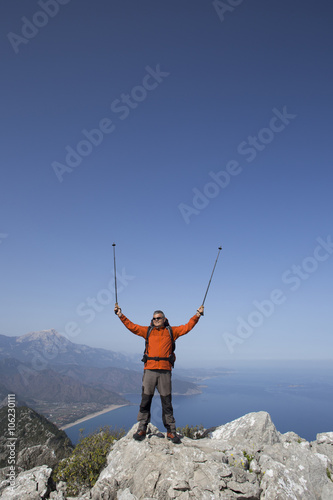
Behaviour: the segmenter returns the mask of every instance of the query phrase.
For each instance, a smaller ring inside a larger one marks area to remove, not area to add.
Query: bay
[[[302,366],[279,365],[242,367],[202,381],[202,394],[190,396],[173,396],[174,413],[178,427],[189,425],[202,425],[206,428],[222,425],[251,412],[265,411],[269,413],[276,428],[282,433],[293,431],[308,441],[316,440],[316,433],[333,431],[333,369],[332,364],[313,363]],[[104,426],[110,426],[128,431],[136,421],[141,394],[126,394],[125,396],[132,404],[103,414],[66,429],[67,434],[73,443],[77,443],[83,428],[82,436],[86,436]],[[164,432],[161,416],[161,407],[159,395],[155,392],[151,414],[151,422]]]

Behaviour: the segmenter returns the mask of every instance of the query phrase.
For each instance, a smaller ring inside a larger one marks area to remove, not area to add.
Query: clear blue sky
[[[1,335],[19,336],[31,331],[53,328],[79,343],[131,353],[143,351],[143,341],[129,333],[114,315],[113,264],[112,243],[116,241],[119,301],[125,315],[138,324],[148,324],[154,309],[163,308],[171,324],[185,324],[202,301],[220,244],[223,248],[206,301],[205,315],[193,331],[177,343],[178,364],[219,363],[244,359],[332,359],[332,273],[333,269],[332,186],[333,45],[332,24],[333,7],[331,1],[260,1],[218,2],[191,0],[161,2],[52,0],[18,1],[1,4],[1,174],[0,271]]]

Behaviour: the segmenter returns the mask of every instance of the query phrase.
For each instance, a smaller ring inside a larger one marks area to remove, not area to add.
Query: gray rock
[[[294,441],[290,443],[286,442],[281,445],[265,446],[264,454],[260,456],[259,465],[263,474],[263,478],[261,484],[265,493],[264,498],[281,498],[287,498],[316,500],[333,499],[333,482],[327,477],[327,469],[332,467],[331,461],[326,455],[314,452],[307,441],[299,443]]]
[[[61,481],[58,483],[57,484],[56,491],[52,491],[49,498],[53,500],[66,500],[66,495],[67,485],[65,482]]]
[[[24,470],[28,470],[33,468],[37,466],[45,465],[46,464],[50,467],[54,467],[59,461],[57,457],[54,449],[50,448],[46,445],[36,445],[29,448],[25,448],[18,453],[17,462],[17,466],[21,467]]]
[[[306,479],[299,478],[297,472],[290,470],[284,465],[277,461],[273,460],[270,456],[263,454],[260,458],[259,464],[262,471],[262,479],[260,484],[263,491],[260,499],[267,500],[285,500],[289,499],[296,500],[313,500],[317,497],[312,496],[307,487],[307,483]]]
[[[51,491],[49,498],[52,500],[66,500],[66,497],[64,493],[63,492],[53,491],[52,493]]]
[[[116,498],[116,491],[133,495],[131,498],[145,499],[152,498],[164,500],[170,498],[184,499],[188,498],[209,499],[230,498],[259,499],[260,495],[259,483],[255,475],[222,462],[222,453],[218,454],[215,447],[208,447],[212,440],[208,438],[197,440],[184,438],[181,445],[175,445],[160,436],[159,430],[152,426],[147,438],[141,442],[134,441],[132,436],[136,429],[136,424],[127,435],[115,444],[108,457],[108,464],[91,491],[91,499],[96,500]]]
[[[328,462],[327,466],[329,473],[333,479],[333,432],[328,432],[326,433],[317,434],[317,438],[315,442],[310,443],[312,450],[320,456],[324,455],[328,458]]]
[[[102,500],[117,499],[117,492],[119,491],[118,486],[116,479],[110,476],[105,476],[103,480],[100,482],[98,487],[94,487],[91,491],[89,497],[87,494],[85,498],[90,498],[93,500]]]
[[[317,434],[316,439],[316,440],[318,444],[325,444],[332,445],[333,447],[333,432],[328,432],[324,433],[321,433]]]
[[[290,431],[281,435],[281,440],[287,442],[306,442],[306,440],[302,438],[294,432]]]
[[[243,447],[248,452],[254,452],[262,449],[264,445],[279,443],[281,434],[276,429],[273,423],[272,423],[270,415],[266,412],[261,411],[256,413],[250,413],[231,422],[217,428],[212,434],[212,439],[215,440],[223,441],[228,448],[227,449]]]
[[[249,464],[249,470],[256,474],[258,474],[262,471],[261,470],[258,463],[256,459],[252,459],[250,463]]]
[[[117,496],[117,500],[137,500],[137,497],[131,494],[131,493],[129,489],[130,488],[126,488],[125,490],[118,492]]]
[[[183,438],[180,445],[173,444],[152,424],[145,440],[141,442],[135,441],[132,436],[137,429],[137,423],[128,434],[114,444],[107,458],[107,464],[93,488],[79,496],[80,500],[166,500],[170,499],[189,500],[260,500],[333,500],[333,452],[333,432],[318,434],[316,441],[310,443],[291,432],[280,434],[275,428],[267,412],[251,413],[218,428],[201,439]],[[9,488],[8,479],[0,482],[0,496],[6,500],[15,500],[49,498],[53,500],[70,500],[66,495],[66,483],[57,483],[57,491],[50,491],[51,468],[44,465],[18,474],[14,489]],[[24,452],[22,459],[27,464],[30,456],[33,464],[39,449],[34,446]]]
[[[243,469],[247,469],[249,468],[249,464],[248,459],[244,456],[243,452],[238,451],[234,450],[228,450],[225,455],[226,455],[227,461],[228,464],[237,467],[242,467]]]
[[[2,491],[0,490],[2,500],[21,500],[25,499],[34,500],[38,500],[46,498],[50,492],[49,481],[52,471],[53,470],[45,465],[40,467],[36,467],[28,471],[21,472],[16,478],[14,486],[6,485]]]
[[[259,499],[260,497],[260,491],[261,491],[258,484],[254,484],[246,482],[241,483],[233,481],[229,481],[227,485],[228,489],[232,491],[237,494],[242,494],[241,498],[246,499]]]
[[[281,434],[277,431],[267,412],[251,413],[225,425],[218,427],[206,438],[194,440],[183,437],[181,445],[174,445],[165,439],[155,427],[151,426],[151,432],[143,442],[135,442],[132,437],[137,425],[123,438],[115,444],[108,457],[108,464],[90,493],[92,500],[112,499],[121,493],[129,498],[146,500],[150,498],[161,499],[224,499],[306,500],[333,500],[333,483],[329,478],[327,473],[332,467],[331,452],[333,448],[331,441],[331,433],[325,433],[317,436],[317,442],[309,443],[292,432]]]

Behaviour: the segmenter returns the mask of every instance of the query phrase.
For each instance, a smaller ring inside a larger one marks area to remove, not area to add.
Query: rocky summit
[[[202,433],[199,439],[182,438],[181,444],[176,445],[167,440],[164,434],[151,424],[146,440],[137,443],[132,437],[137,428],[137,424],[121,439],[115,443],[108,456],[107,464],[93,488],[78,497],[83,500],[137,500],[200,499],[287,500],[333,500],[333,432],[318,434],[316,441],[308,442],[292,432],[282,434],[277,431],[267,412],[257,412],[248,414],[232,422]],[[51,485],[50,478],[52,469],[44,466],[20,474],[13,489],[2,484],[2,499],[12,500],[50,498],[56,500],[66,500],[66,484],[60,482],[55,489]]]

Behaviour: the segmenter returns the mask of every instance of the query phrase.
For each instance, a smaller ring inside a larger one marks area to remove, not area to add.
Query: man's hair
[[[164,315],[163,311],[159,310],[155,310],[157,311],[154,311],[153,316],[156,314],[161,314],[165,319],[165,313]]]

